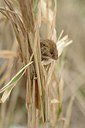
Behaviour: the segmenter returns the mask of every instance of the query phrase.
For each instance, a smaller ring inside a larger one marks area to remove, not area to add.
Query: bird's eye
[[[52,59],[54,56],[54,52],[50,52]]]
[[[53,54],[52,50],[51,52],[50,52],[52,56]]]

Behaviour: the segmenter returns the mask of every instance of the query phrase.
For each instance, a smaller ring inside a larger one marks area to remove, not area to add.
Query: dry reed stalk
[[[5,58],[5,59],[17,57],[17,54],[16,53],[12,51],[3,50],[1,51],[0,52],[0,58]]]

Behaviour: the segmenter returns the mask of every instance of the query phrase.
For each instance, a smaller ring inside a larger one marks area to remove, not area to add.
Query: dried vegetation
[[[4,0],[4,7],[0,9],[1,15],[2,13],[1,19],[6,23],[5,26],[9,22],[12,29],[13,35],[12,42],[10,50],[4,50],[0,51],[0,58],[4,59],[3,65],[1,65],[0,72],[2,75],[0,79],[0,89],[1,87],[0,93],[2,93],[1,102],[5,102],[6,103],[0,105],[0,127],[2,128],[6,127],[7,128],[10,124],[15,123],[26,124],[26,121],[27,123],[29,128],[34,128],[34,127],[38,128],[39,126],[44,127],[54,127],[58,124],[58,120],[62,122],[62,102],[63,84],[62,79],[59,75],[58,73],[59,69],[59,59],[56,61],[54,61],[49,64],[45,66],[41,61],[40,40],[41,38],[54,40],[56,43],[58,50],[58,55],[60,56],[62,52],[64,47],[71,43],[72,42],[68,40],[68,36],[61,38],[62,36],[62,32],[57,40],[56,35],[57,37],[55,26],[55,22],[57,9],[57,5],[56,0],[54,1],[48,0],[50,1],[38,0],[17,0],[19,1]],[[27,110],[26,113],[22,112],[22,107],[24,106],[25,108],[25,101]],[[46,31],[42,28],[45,27]],[[8,101],[5,100],[9,97]],[[25,118],[25,121],[21,121]],[[9,98],[10,93],[12,94]],[[25,93],[26,95],[26,101],[25,98]],[[15,88],[15,85],[19,85],[17,86]],[[5,42],[6,44],[6,39]],[[26,117],[27,114],[27,119]]]

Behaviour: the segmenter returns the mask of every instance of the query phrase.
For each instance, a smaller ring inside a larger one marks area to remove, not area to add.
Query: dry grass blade
[[[1,89],[0,88],[0,93],[4,92],[4,91],[17,81],[18,81],[25,72],[25,71],[28,67],[29,66],[34,62],[30,62],[22,68],[10,81]]]
[[[5,90],[0,100],[0,103],[4,103],[6,101],[10,94],[15,85],[11,86],[13,87],[9,87],[9,88]]]
[[[7,5],[9,9],[13,11],[14,10],[12,5],[10,1],[8,0],[4,0],[5,4]]]
[[[69,128],[70,120],[72,112],[72,109],[73,103],[75,99],[75,95],[73,95],[70,100],[67,111],[66,115],[66,119],[64,125],[64,127],[62,128]]]
[[[4,50],[0,51],[0,58],[6,58],[4,59],[15,57],[17,57],[17,54],[16,53],[12,51],[11,51]]]
[[[4,92],[0,101],[2,103],[4,103],[9,96],[12,90],[20,79],[24,74],[26,70],[27,67],[28,69],[28,65],[29,66],[33,63],[31,62],[29,63],[22,68],[9,82],[9,83],[4,86],[4,87],[0,89],[0,93]]]
[[[35,111],[36,113],[35,100],[35,80],[33,80],[33,92],[32,101],[33,99],[32,104],[32,127],[35,127],[36,122],[36,118]]]
[[[65,47],[66,47],[72,43],[72,42],[73,41],[68,39],[68,35],[63,37],[59,40],[58,39],[57,45],[58,51],[58,55],[59,57],[62,53]],[[59,39],[61,37],[62,31],[61,33]]]
[[[24,48],[25,50],[24,45],[24,40],[23,42],[24,38],[23,35],[25,35],[25,29],[21,19],[19,15],[20,14],[18,14],[14,11],[12,3],[9,1],[5,0],[5,2],[7,6],[9,9],[10,10],[6,9],[1,8],[1,10],[0,8],[1,13],[5,15],[11,22],[14,30],[15,32],[16,37],[19,44],[19,45],[21,56],[22,61],[24,58],[23,56],[25,56],[24,53],[25,55]],[[22,36],[22,39],[19,37]]]

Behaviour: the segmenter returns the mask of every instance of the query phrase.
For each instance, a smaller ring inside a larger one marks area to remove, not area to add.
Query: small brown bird
[[[58,52],[57,47],[55,42],[54,44],[54,41],[47,39],[43,40],[40,41],[41,53],[41,60],[45,63],[49,63],[53,60],[57,60],[58,58]]]

